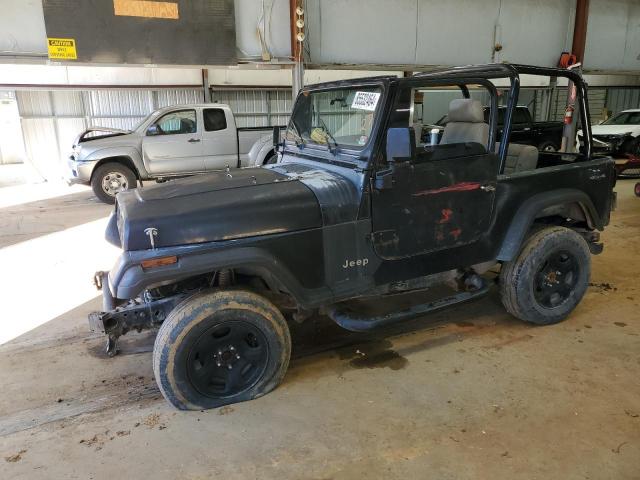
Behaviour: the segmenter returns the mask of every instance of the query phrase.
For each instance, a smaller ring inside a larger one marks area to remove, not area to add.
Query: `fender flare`
[[[519,207],[510,224],[497,257],[501,261],[509,261],[515,258],[518,253],[526,235],[540,212],[549,207],[571,204],[578,204],[581,208],[589,225],[602,230],[601,221],[592,201],[587,194],[582,191],[574,189],[561,189],[553,191],[536,194]]]
[[[191,277],[223,269],[231,268],[244,271],[262,277],[270,287],[288,291],[300,305],[308,305],[314,295],[322,295],[323,293],[314,288],[308,289],[301,285],[290,271],[274,256],[262,248],[254,247],[221,248],[202,248],[202,246],[188,246],[124,252],[118,259],[117,263],[109,273],[109,287],[113,296],[119,299],[129,299],[137,297],[146,289],[168,284]],[[174,255],[178,258],[177,263],[152,270],[143,270],[140,264],[143,260]]]
[[[249,162],[249,166],[262,166],[267,156],[270,152],[274,150],[271,136],[263,136],[254,143],[248,154]]]
[[[107,148],[103,149],[97,150],[91,154],[87,160],[96,162],[92,172],[101,164],[112,160],[117,162],[119,158],[122,159],[127,159],[131,164],[138,179],[145,180],[149,178],[148,172],[147,172],[139,152],[134,148]]]

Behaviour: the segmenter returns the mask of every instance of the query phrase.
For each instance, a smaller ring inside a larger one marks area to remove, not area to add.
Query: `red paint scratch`
[[[436,223],[441,224],[448,223],[453,212],[451,209],[447,208],[441,210],[441,214],[442,216],[440,220]]]
[[[481,184],[477,182],[463,182],[452,185],[436,189],[426,190],[415,193],[411,195],[415,197],[420,196],[424,196],[450,192],[460,192],[476,190],[480,188]]]
[[[449,235],[453,236],[454,240],[457,240],[460,235],[462,232],[463,231],[459,228],[455,228],[449,232]]]

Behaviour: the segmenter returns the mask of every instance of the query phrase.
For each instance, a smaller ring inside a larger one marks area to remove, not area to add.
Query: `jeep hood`
[[[154,247],[165,247],[228,240],[314,228],[322,226],[322,218],[318,202],[313,192],[295,177],[264,168],[257,167],[195,176],[152,185],[118,194],[115,215],[108,228],[107,238],[114,243],[118,242],[124,250],[139,250],[151,248],[150,229],[155,229]],[[117,234],[113,231],[117,224]]]

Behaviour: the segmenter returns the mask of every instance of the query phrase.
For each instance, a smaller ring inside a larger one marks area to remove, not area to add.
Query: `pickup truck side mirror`
[[[159,130],[157,125],[154,124],[154,125],[149,126],[146,133],[147,136],[155,136],[160,134],[160,130]]]
[[[277,150],[280,144],[280,126],[274,126],[273,129],[273,145],[276,150]]]

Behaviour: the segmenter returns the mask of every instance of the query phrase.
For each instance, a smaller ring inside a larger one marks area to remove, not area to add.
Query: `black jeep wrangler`
[[[304,87],[298,96],[286,132],[273,131],[279,162],[268,166],[196,176],[119,194],[107,231],[107,239],[124,250],[111,271],[96,273],[96,283],[103,291],[104,311],[90,314],[90,325],[108,336],[107,353],[116,354],[119,335],[160,325],[153,351],[154,374],[164,397],[179,409],[203,409],[255,398],[274,389],[286,374],[291,348],[288,320],[303,321],[319,311],[350,331],[364,331],[396,323],[486,294],[491,284],[483,274],[500,265],[499,287],[504,307],[513,315],[532,324],[555,324],[568,316],[584,296],[590,277],[590,254],[600,253],[599,233],[609,222],[615,178],[613,159],[593,156],[586,88],[578,72],[503,64],[449,69],[402,78],[383,76]],[[585,145],[581,153],[538,152],[536,147],[496,141],[499,101],[494,83],[510,81],[502,139],[509,139],[521,74],[568,77],[575,87]],[[421,142],[414,129],[427,105],[419,102],[424,91],[452,88],[461,93],[448,107],[449,123],[434,144]],[[409,292],[440,292],[397,310],[367,308],[378,301]],[[471,98],[480,90],[491,110],[486,122],[482,102]]]

